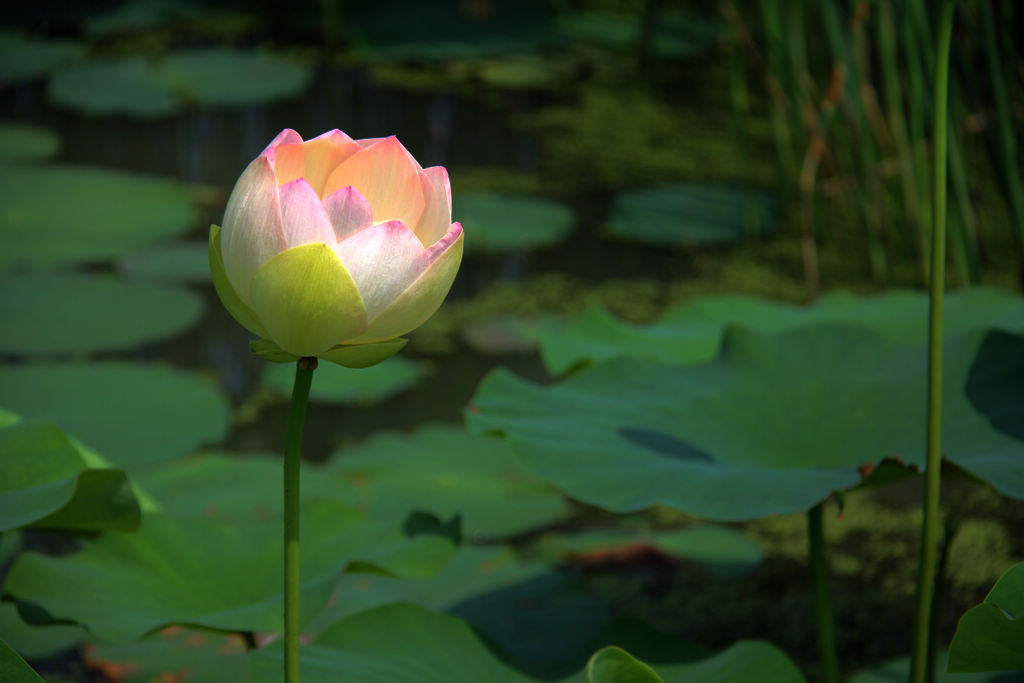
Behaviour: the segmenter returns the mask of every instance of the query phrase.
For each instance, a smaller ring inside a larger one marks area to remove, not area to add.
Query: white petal
[[[420,173],[423,189],[425,204],[423,213],[415,229],[416,234],[424,245],[429,246],[433,244],[448,232],[451,226],[451,215],[452,211],[450,182],[446,169],[438,166],[426,169]]]
[[[430,263],[429,255],[413,232],[400,221],[391,221],[367,228],[339,243],[335,248],[342,262],[348,270],[361,294],[367,314],[367,320],[371,321],[384,310],[426,270]]]
[[[250,164],[236,183],[228,201],[223,221],[221,236],[221,246],[226,275],[242,301],[251,306],[249,291],[252,277],[258,268],[275,255],[285,249],[285,241],[277,185],[271,165],[266,156],[261,155]]]
[[[348,186],[340,189],[322,200],[323,205],[327,215],[333,226],[336,241],[341,241],[372,225],[372,209],[368,201],[355,187]]]
[[[287,248],[315,242],[322,242],[332,246],[336,241],[334,229],[317,194],[305,179],[301,178],[279,187],[279,193],[283,227]]]

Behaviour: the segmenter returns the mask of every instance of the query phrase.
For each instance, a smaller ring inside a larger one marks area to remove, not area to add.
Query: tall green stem
[[[298,360],[288,420],[284,464],[283,490],[284,498],[284,636],[284,683],[299,683],[300,677],[299,644],[300,618],[300,515],[299,511],[301,450],[304,424],[313,372],[318,364],[317,358],[307,357]]]
[[[938,532],[941,462],[942,346],[943,303],[946,231],[946,180],[949,59],[955,0],[944,0],[940,13],[934,81],[933,172],[933,221],[930,278],[926,468],[919,570],[917,585],[914,638],[911,667],[911,683],[926,683],[928,676],[929,645],[933,637],[930,612],[934,591]]]
[[[808,528],[809,550],[814,598],[814,605],[821,665],[821,683],[839,683],[838,659],[835,638],[833,618],[828,585],[828,570],[824,542],[823,503],[818,503],[808,513]]]

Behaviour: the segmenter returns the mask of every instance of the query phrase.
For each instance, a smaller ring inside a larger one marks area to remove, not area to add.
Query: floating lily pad
[[[171,52],[161,64],[162,74],[168,86],[188,100],[207,106],[243,106],[263,103],[295,96],[302,92],[310,82],[312,71],[307,67],[267,52],[242,51],[225,48],[204,48]]]
[[[999,579],[983,602],[967,611],[961,618],[949,649],[949,670],[959,672],[1024,671],[1024,567],[1024,563],[1019,563],[1005,572]]]
[[[662,503],[708,519],[741,520],[807,510],[835,490],[856,486],[882,459],[899,456],[910,466],[923,463],[926,356],[924,348],[896,345],[861,327],[816,325],[772,336],[738,328],[727,328],[720,353],[712,362],[696,367],[671,366],[643,359],[619,358],[594,367],[544,389],[499,370],[485,378],[466,416],[472,432],[504,432],[525,467],[578,499],[614,511],[634,511]],[[1001,332],[975,332],[950,340],[945,350],[944,428],[943,449],[948,458],[1011,497],[1024,498],[1024,445],[1015,425],[1024,424],[1024,398],[1018,390],[1024,374],[1024,338]],[[986,415],[973,406],[990,405]]]
[[[420,428],[412,437],[388,433],[375,436],[355,448],[347,447],[335,454],[326,471],[346,482],[346,495],[372,515],[386,519],[398,518],[415,509],[429,510],[446,518],[458,514],[467,533],[489,536],[507,536],[550,523],[561,518],[566,512],[565,503],[556,489],[524,471],[508,446],[500,440],[469,435],[462,428],[437,425]]]
[[[0,532],[29,525],[72,530],[133,530],[139,525],[140,511],[124,470],[90,468],[78,449],[58,428],[43,422],[25,421],[0,428]]]
[[[85,658],[90,667],[107,673],[109,677],[121,683],[153,683],[157,681],[186,681],[193,683],[248,682],[246,645],[242,637],[236,634],[221,634],[178,627],[170,627],[141,640],[117,644],[103,643],[87,644]]]
[[[466,623],[454,617],[435,613],[414,605],[396,604],[384,606],[345,618],[320,635],[316,642],[300,648],[302,680],[306,683],[334,683],[342,678],[358,681],[387,681],[391,683],[451,683],[455,681],[486,681],[490,683],[529,683],[533,680],[502,663]],[[279,640],[266,647],[249,654],[252,683],[275,682],[280,680],[284,653]]]
[[[542,563],[521,561],[512,550],[502,547],[463,546],[436,577],[418,581],[409,581],[385,575],[363,574],[346,574],[338,580],[327,608],[316,617],[306,630],[314,636],[340,619],[368,609],[395,602],[408,602],[432,609],[443,610],[473,597],[519,584],[550,572],[552,568]]]
[[[398,357],[393,357],[381,363],[367,368],[347,368],[331,363],[321,363],[314,375],[310,393],[310,400],[320,403],[331,404],[372,403],[384,400],[415,385],[424,376],[424,367],[422,363]],[[264,370],[263,383],[281,396],[290,397],[295,377],[294,363],[269,364]]]
[[[942,650],[937,653],[935,664],[935,683],[1020,683],[1024,676],[1003,673],[953,672],[947,671],[948,651]],[[907,656],[886,662],[881,666],[873,669],[859,672],[850,677],[848,683],[903,683],[910,680],[911,661]]]
[[[7,164],[13,162],[37,161],[49,158],[55,155],[59,148],[60,142],[56,134],[48,129],[33,125],[16,123],[0,124],[0,163]]]
[[[5,246],[0,256],[0,268],[12,265],[50,266],[61,263],[106,259],[134,248],[184,232],[193,227],[194,215],[189,193],[183,185],[157,177],[88,167],[53,165],[39,168],[23,167],[7,169],[0,188],[0,235]]]
[[[132,471],[189,454],[202,444],[219,441],[227,431],[228,407],[224,398],[211,382],[195,375],[162,367],[134,363],[109,361],[88,363],[45,363],[0,367],[0,403],[26,417],[49,421],[97,451],[115,465]]]
[[[44,683],[43,679],[37,675],[21,656],[2,640],[0,640],[0,675],[5,682],[14,683]]]
[[[212,452],[172,461],[140,473],[133,478],[151,497],[163,514],[180,518],[196,518],[226,521],[267,520],[281,517],[283,503],[281,493],[283,459],[281,455],[256,453],[235,454]],[[334,478],[323,475],[323,467],[303,462],[301,489],[302,499],[323,498],[345,500]]]
[[[308,68],[269,53],[233,50],[228,48],[197,48],[172,52],[155,59],[137,57],[93,61],[63,70],[50,79],[48,94],[54,102],[94,115],[118,114],[145,117],[165,116],[174,113],[187,104],[211,106],[239,106],[263,103],[296,95],[308,85],[311,75]]]
[[[86,637],[86,631],[79,626],[65,625],[33,626],[25,623],[20,616],[17,607],[14,603],[0,603],[0,638],[23,656],[32,659],[47,658],[74,647]]]
[[[33,79],[54,70],[58,66],[75,60],[84,54],[84,48],[80,43],[64,40],[51,40],[31,38],[12,31],[0,31],[0,86],[15,82]]]
[[[685,365],[707,361],[717,353],[726,325],[734,324],[764,332],[779,332],[818,323],[854,323],[870,328],[889,340],[909,344],[922,344],[927,336],[928,299],[924,292],[894,291],[879,296],[859,297],[846,293],[830,293],[809,306],[800,306],[740,295],[712,296],[689,301],[669,311],[654,323],[644,326],[633,325],[612,316],[600,308],[593,308],[567,324],[547,323],[538,334],[543,360],[551,373],[561,374],[581,364],[598,362],[620,356],[641,356],[668,363]],[[1024,330],[1024,298],[995,289],[980,287],[947,294],[944,333],[948,339],[973,329],[997,328],[1012,331]]]
[[[714,575],[723,578],[730,578],[742,575],[755,568],[763,560],[763,553],[755,541],[741,532],[730,528],[715,526],[697,526],[673,531],[628,533],[621,531],[580,533],[552,538],[547,542],[565,555],[586,562],[626,557],[631,553],[651,551],[701,564]]]
[[[136,34],[163,26],[173,22],[178,22],[196,15],[199,11],[193,3],[176,0],[130,0],[87,20],[85,27],[85,33],[91,37],[106,37],[116,34]]]
[[[125,254],[117,261],[118,272],[135,279],[163,281],[208,283],[211,277],[209,267],[208,244],[199,242],[182,242],[178,243],[167,243],[148,247]]]
[[[662,8],[657,10],[655,26],[650,48],[655,56],[677,59],[690,58],[704,52],[715,44],[721,32],[721,23],[695,15],[691,12],[679,12]],[[595,11],[581,11],[566,14],[559,19],[558,27],[565,40],[592,43],[609,48],[623,50],[636,50],[641,40],[641,18],[638,13],[624,14]]]
[[[686,246],[721,244],[738,241],[749,235],[763,234],[773,229],[776,209],[774,201],[769,195],[721,186],[672,185],[620,194],[615,200],[609,220],[610,233],[624,239],[655,244]]]
[[[115,642],[130,640],[171,624],[199,625],[214,629],[248,631],[281,631],[283,598],[281,520],[230,525],[219,521],[175,519],[159,515],[146,515],[139,531],[133,534],[105,534],[79,553],[59,558],[24,552],[11,569],[3,588],[16,599],[44,610],[55,620],[67,619],[87,626],[96,637]],[[307,621],[323,607],[334,582],[344,569],[357,563],[361,568],[421,578],[435,574],[442,568],[455,548],[447,537],[432,534],[404,535],[399,525],[369,524],[349,507],[330,501],[316,501],[303,504],[302,615]]]
[[[713,681],[717,683],[746,683],[751,680],[766,683],[804,683],[805,679],[798,668],[781,650],[767,642],[750,640],[737,642],[725,650],[713,656],[694,663],[655,666],[655,670],[665,683],[688,683],[692,681]]]
[[[121,59],[94,60],[64,69],[53,75],[48,84],[48,96],[55,103],[92,115],[131,115],[141,117],[157,117],[172,114],[179,108],[179,101],[175,95],[161,80],[160,75],[153,62],[140,56]]]
[[[203,302],[199,296],[191,292],[141,283],[124,283],[111,276],[67,273],[7,273],[0,273],[0,316],[6,321],[0,332],[0,351],[25,355],[80,354],[104,350],[126,349],[173,335],[195,325],[202,312]]]
[[[574,219],[572,211],[564,205],[542,198],[518,194],[478,193],[458,195],[454,208],[456,216],[462,224],[472,229],[473,239],[468,242],[471,248],[489,251],[513,251],[548,246],[557,243],[566,237],[572,228]]]

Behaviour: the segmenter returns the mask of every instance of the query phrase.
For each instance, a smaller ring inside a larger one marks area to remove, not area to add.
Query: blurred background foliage
[[[500,364],[541,383],[552,382],[537,345],[596,304],[629,323],[650,323],[678,304],[709,293],[734,292],[805,304],[836,288],[868,293],[925,283],[930,222],[929,166],[934,6],[927,0],[536,0],[104,1],[54,1],[7,4],[0,18],[0,407],[52,423],[124,471],[178,516],[190,515],[177,497],[188,490],[209,518],[270,514],[257,496],[238,493],[274,476],[286,415],[287,374],[248,355],[246,334],[223,313],[208,283],[205,240],[242,168],[284,126],[310,137],[335,127],[358,139],[395,133],[424,166],[442,164],[451,172],[455,217],[467,228],[467,255],[450,299],[399,358],[358,374],[324,368],[315,379],[305,453],[326,468],[313,492],[392,520],[394,499],[413,501],[445,517],[462,510],[466,541],[450,568],[425,588],[385,579],[341,577],[335,591],[362,597],[320,617],[320,625],[398,596],[467,619],[522,670],[549,678],[574,671],[621,619],[641,620],[708,653],[744,637],[763,637],[781,647],[813,678],[816,662],[801,515],[726,526],[698,543],[671,535],[696,528],[692,516],[664,507],[618,516],[572,500],[522,470],[502,447],[500,466],[480,467],[481,453],[495,454],[457,426],[483,374]],[[1017,144],[1024,118],[1024,64],[1014,38],[1024,33],[1024,10],[1011,0],[959,2],[953,42],[950,132],[950,280],[953,288],[983,284],[1018,291],[1024,278],[1024,211]],[[842,662],[848,670],[874,665],[908,650],[917,491],[907,482],[848,495],[843,517],[829,517]],[[192,669],[227,677],[216,658],[241,651],[237,641],[185,647],[190,636],[168,633],[163,647],[93,643],[75,626],[28,629],[5,601],[0,633],[56,680],[142,680],[180,665],[173,652],[191,652]],[[961,481],[942,627],[947,635],[965,608],[978,602],[1005,567],[1024,556],[1023,506],[980,484]],[[93,541],[56,531],[3,535],[5,567],[24,549],[61,555]],[[573,647],[551,648],[551,641],[573,631]],[[93,463],[89,455],[65,450],[66,462]]]

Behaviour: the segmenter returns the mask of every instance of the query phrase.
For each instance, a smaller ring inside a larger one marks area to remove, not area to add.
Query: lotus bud
[[[252,343],[253,352],[269,360],[281,362],[315,356],[349,367],[367,367],[385,359],[404,347],[402,336],[424,323],[439,307],[452,285],[464,250],[462,225],[451,222],[451,193],[447,172],[442,166],[423,169],[395,137],[354,140],[337,129],[305,142],[294,130],[286,129],[247,167],[231,193],[221,227],[211,226],[209,249],[210,266],[217,293],[232,317],[261,340]]]

